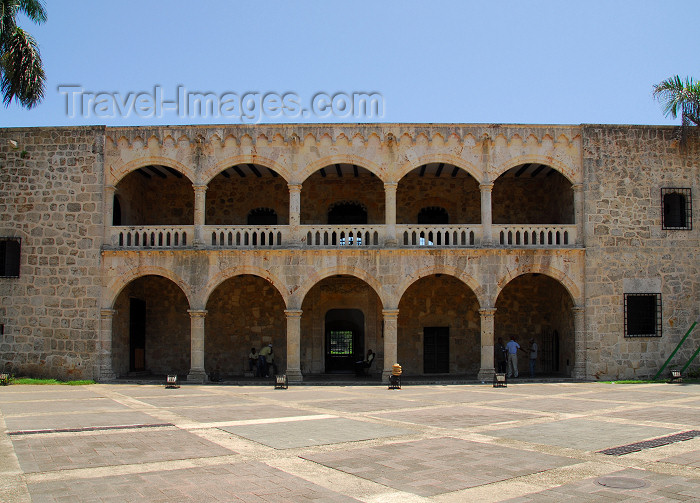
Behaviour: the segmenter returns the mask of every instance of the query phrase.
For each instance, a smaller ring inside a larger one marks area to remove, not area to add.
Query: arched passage
[[[254,219],[264,211],[268,217],[262,225],[287,225],[289,221],[289,193],[286,180],[275,171],[260,164],[246,163],[233,165],[224,169],[209,182],[206,195],[206,225],[261,225],[256,222],[251,223],[251,218]]]
[[[405,374],[463,374],[476,375],[479,370],[481,356],[479,302],[473,291],[463,282],[452,276],[441,274],[435,274],[418,279],[403,294],[399,303],[397,346],[397,356]]]
[[[518,165],[506,171],[495,180],[492,192],[492,200],[493,224],[575,224],[574,196],[572,184],[567,178],[554,168],[548,165],[533,162]]]
[[[194,193],[191,181],[183,174],[171,167],[158,165],[146,165],[132,171],[121,179],[116,186],[115,200],[118,200],[118,205],[120,220],[114,225],[135,226],[164,225],[192,225],[194,221]]]
[[[451,164],[440,162],[431,162],[420,166],[407,173],[398,183],[397,194],[396,220],[398,224],[420,224],[426,213],[435,214],[440,213],[442,221],[427,223],[452,224],[479,224],[481,220],[481,196],[478,182],[473,176],[463,169]]]
[[[536,375],[549,375],[570,376],[575,363],[573,300],[564,285],[552,277],[537,273],[529,273],[514,277],[501,291],[496,302],[495,325],[495,336],[496,340],[500,337],[506,344],[512,335],[525,351],[530,347],[530,340],[534,339],[538,347],[536,366]],[[518,363],[521,376],[527,375],[529,358],[526,352],[519,352]]]
[[[119,376],[124,376],[143,373],[158,375],[173,374],[186,375],[190,368],[190,317],[188,313],[189,303],[183,291],[171,280],[161,276],[147,275],[136,278],[130,282],[121,290],[114,303],[115,314],[112,329],[112,364],[114,372]]]
[[[283,371],[286,367],[286,320],[284,312],[285,306],[282,296],[270,282],[258,276],[250,275],[241,275],[224,280],[209,296],[206,306],[207,314],[205,320],[205,354],[204,359],[205,369],[208,375],[221,377],[240,376],[250,371],[248,364],[248,356],[252,347],[258,352],[262,347],[273,344],[274,364]]]
[[[355,361],[362,360],[367,350],[371,349],[378,354],[377,360],[381,359],[383,352],[382,323],[382,305],[379,296],[367,283],[358,278],[345,275],[336,275],[322,280],[315,284],[304,298],[302,304],[300,360],[303,374],[337,373],[352,373],[354,369],[353,365]],[[382,369],[380,362],[375,362],[373,367],[368,370],[372,373],[376,373]]]

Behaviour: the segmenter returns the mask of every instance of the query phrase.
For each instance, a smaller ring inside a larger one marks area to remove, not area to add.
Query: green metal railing
[[[685,341],[689,336],[693,330],[700,320],[700,318],[694,322],[666,361],[654,377],[654,380],[657,380],[667,366]],[[695,352],[690,359],[681,370],[681,374],[686,370],[695,358],[700,352],[700,347],[695,351]]]

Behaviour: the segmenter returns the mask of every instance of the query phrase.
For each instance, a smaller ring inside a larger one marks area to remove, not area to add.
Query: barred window
[[[0,277],[19,277],[20,261],[20,254],[21,242],[20,238],[12,237],[0,237]]]
[[[673,230],[692,230],[692,199],[691,188],[661,188],[662,208],[662,228]]]
[[[662,333],[661,314],[661,294],[648,293],[650,294],[624,294],[625,336],[626,337],[661,337]]]

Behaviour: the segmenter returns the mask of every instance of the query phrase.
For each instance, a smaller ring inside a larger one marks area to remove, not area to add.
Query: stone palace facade
[[[488,379],[494,374],[494,341],[516,335],[525,348],[532,337],[539,343],[538,373],[586,380],[653,376],[700,313],[700,232],[692,220],[700,188],[700,148],[693,140],[683,149],[674,139],[674,127],[593,125],[574,126],[430,124],[336,124],[160,127],[57,127],[0,129],[0,369],[18,374],[106,380],[133,375],[177,373],[199,383],[211,376],[236,377],[247,372],[249,350],[273,343],[276,365],[293,382],[310,375],[349,372],[370,348],[378,354],[370,372],[386,379],[396,361],[407,375],[441,375]],[[674,362],[684,364],[700,342],[697,329]],[[521,355],[521,370],[527,369],[527,354]]]

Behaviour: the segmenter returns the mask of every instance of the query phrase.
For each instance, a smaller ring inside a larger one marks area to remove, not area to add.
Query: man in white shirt
[[[516,341],[514,335],[512,335],[509,342],[506,345],[508,369],[507,377],[515,377],[517,378],[519,374],[518,370],[517,351],[522,348],[520,346]]]
[[[535,367],[536,361],[538,354],[538,346],[534,339],[530,339],[529,360],[529,367],[530,377],[535,377]]]

